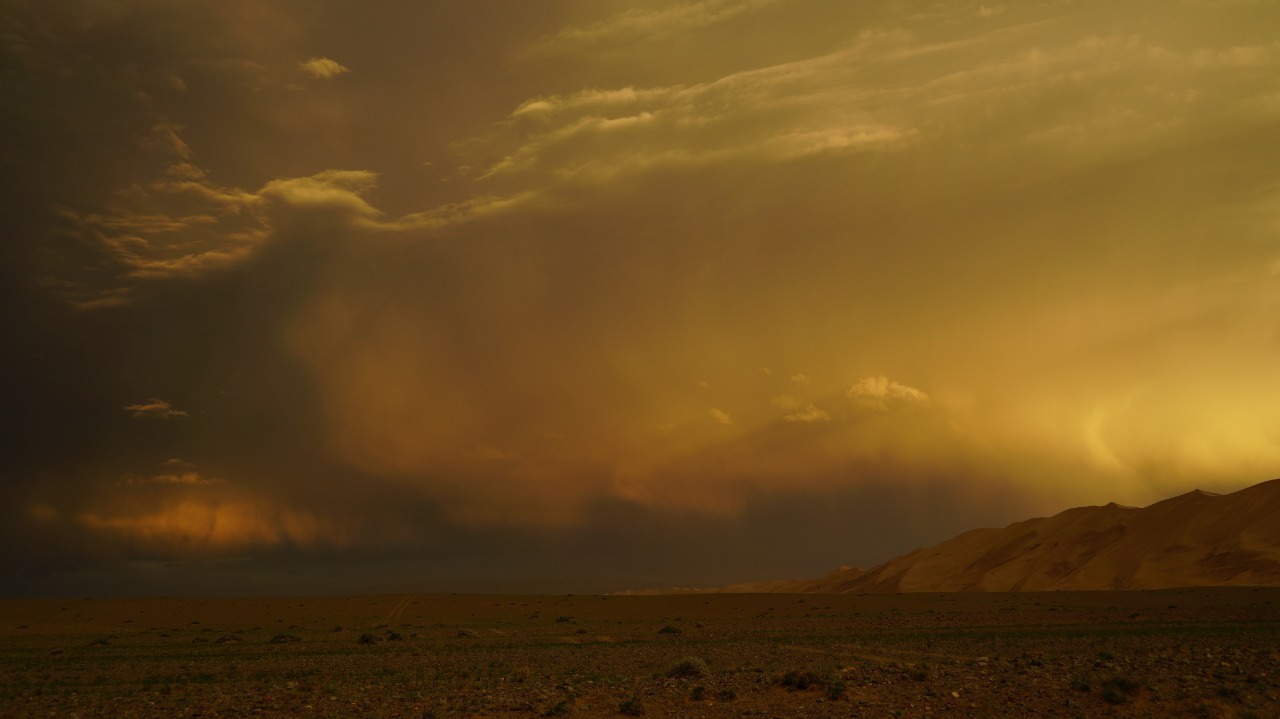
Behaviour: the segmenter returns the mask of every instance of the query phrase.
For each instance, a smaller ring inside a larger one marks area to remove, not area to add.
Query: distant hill
[[[709,591],[858,593],[985,591],[1118,590],[1205,586],[1280,586],[1280,480],[1272,480],[1224,496],[1197,490],[1141,508],[1111,504],[1070,509],[1051,517],[1025,520],[1003,528],[975,529],[929,548],[918,549],[866,571],[842,567],[817,580],[762,582]]]

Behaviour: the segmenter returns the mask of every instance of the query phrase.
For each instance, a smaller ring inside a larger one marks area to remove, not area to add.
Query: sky
[[[1195,488],[1225,493],[1280,475],[1280,6],[1269,0],[865,0],[420,0],[0,0],[0,233],[0,393],[0,595],[308,594],[416,591],[580,592],[817,576],[840,564],[867,567],[960,532],[1108,501],[1142,505]]]

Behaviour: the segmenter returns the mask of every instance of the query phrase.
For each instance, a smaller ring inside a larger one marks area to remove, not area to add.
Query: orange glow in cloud
[[[601,509],[735,522],[784,495],[807,501],[883,484],[908,497],[930,485],[978,497],[1002,482],[1049,508],[1115,500],[1138,505],[1198,486],[1224,491],[1280,474],[1280,281],[1280,93],[1280,5],[1273,2],[1055,2],[978,4],[778,0],[512,1],[496,16],[469,3],[400,3],[380,14],[351,3],[168,2],[17,3],[0,55],[17,98],[0,122],[16,139],[0,161],[15,179],[1,281],[11,305],[40,309],[11,332],[15,469],[0,489],[15,525],[81,527],[92,534],[191,551],[413,543],[429,530],[369,521],[388,505],[453,530],[565,533],[593,525]]]
[[[158,510],[137,513],[105,514],[87,511],[78,517],[80,523],[88,529],[115,534],[140,542],[196,551],[268,548],[284,545],[301,548],[350,546],[370,539],[366,532],[347,524],[321,518],[312,513],[239,500],[219,501],[184,499]],[[395,544],[410,540],[413,536],[404,529],[382,526],[375,533],[376,543]]]

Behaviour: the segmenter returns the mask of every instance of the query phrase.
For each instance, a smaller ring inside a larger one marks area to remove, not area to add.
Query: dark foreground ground
[[[340,598],[242,599],[58,600],[0,602],[0,717],[538,717],[686,716],[691,717],[1280,717],[1280,590],[1276,589],[1208,589],[1152,592],[863,596],[781,595],[693,595],[662,597],[536,597],[437,595]]]

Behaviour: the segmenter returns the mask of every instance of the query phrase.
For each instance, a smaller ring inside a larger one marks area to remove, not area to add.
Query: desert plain
[[[0,717],[513,717],[560,716],[803,717],[1147,717],[1266,718],[1280,715],[1280,588],[1235,587],[1112,592],[932,593],[873,595],[737,594],[645,596],[411,595],[310,598],[13,599],[0,605]]]

